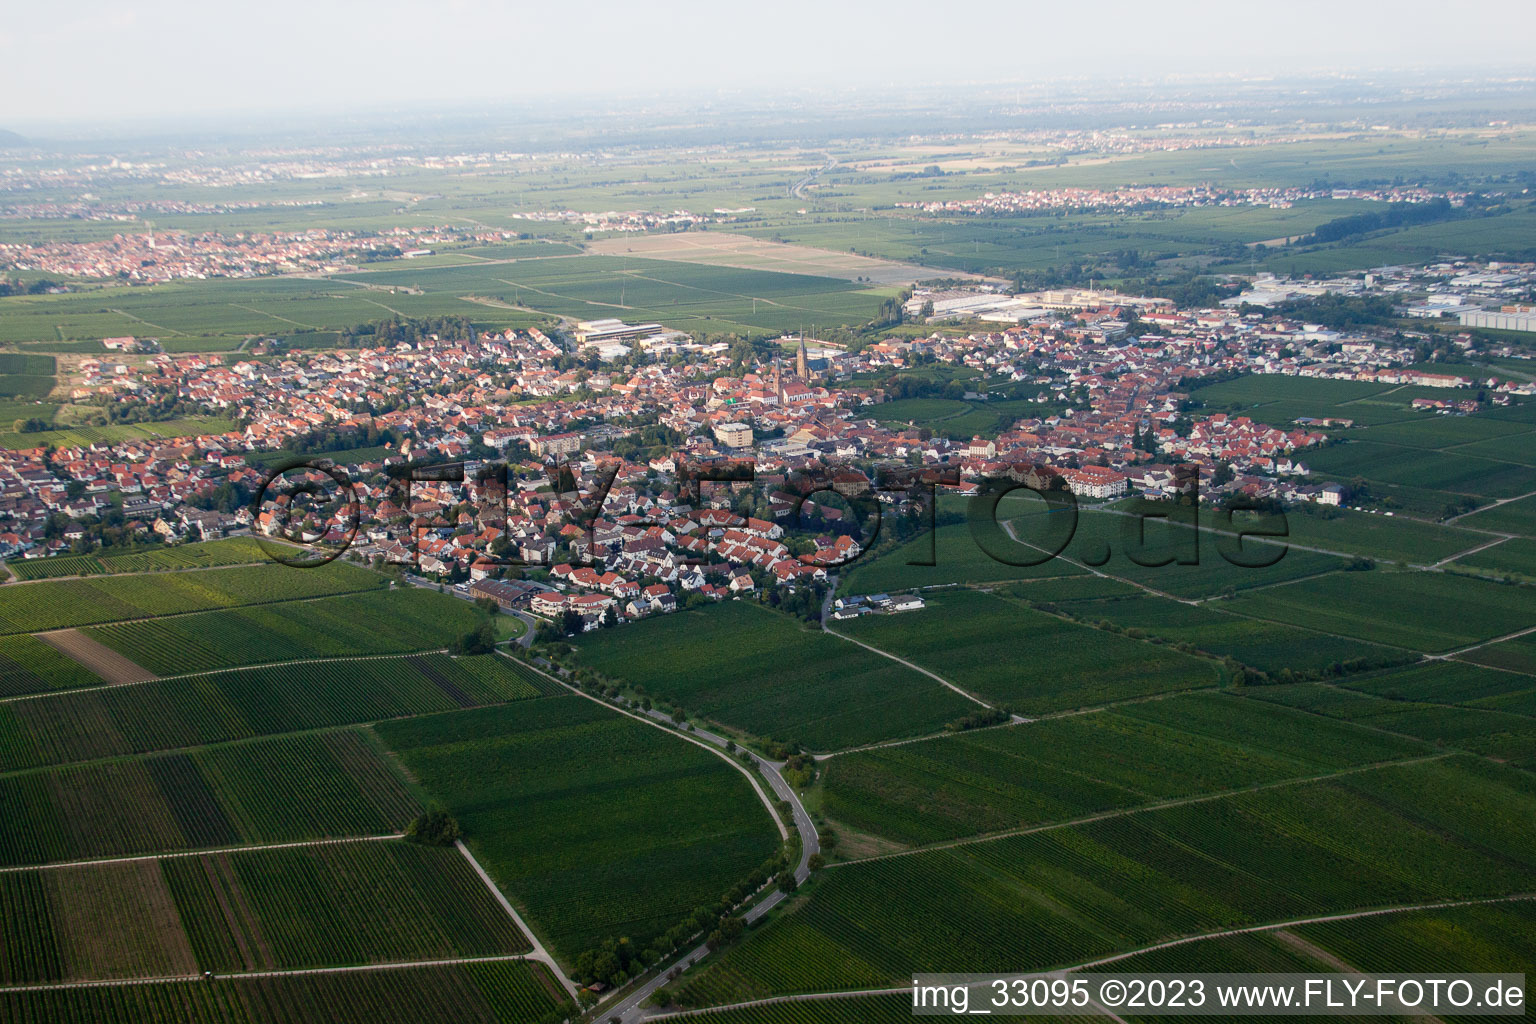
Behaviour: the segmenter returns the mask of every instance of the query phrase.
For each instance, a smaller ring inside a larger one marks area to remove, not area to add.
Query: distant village
[[[1460,415],[1536,395],[1530,375],[1496,376],[1454,363],[1416,366],[1414,345],[1379,332],[1335,330],[1235,304],[1182,310],[1165,299],[1082,290],[1009,295],[972,290],[916,293],[913,318],[934,323],[853,349],[801,336],[782,338],[744,360],[740,345],[706,344],[658,325],[605,320],[569,325],[556,336],[537,330],[424,335],[416,342],[284,352],[229,361],[221,354],[132,353],[147,339],[110,338],[101,355],[80,362],[72,399],[82,402],[176,401],[238,424],[228,433],[0,452],[0,553],[12,560],[91,550],[103,519],[120,520],[125,539],[180,541],[254,532],[318,541],[339,539],[345,528],[319,508],[307,513],[278,495],[252,508],[266,479],[261,456],[313,452],[345,467],[359,501],[357,531],[346,557],[397,564],[516,609],[589,628],[671,611],[689,602],[817,589],[861,550],[861,526],[840,501],[795,490],[796,473],[813,472],[843,495],[888,469],[942,470],[941,493],[976,494],[989,478],[1069,490],[1083,502],[1172,497],[1194,475],[1203,501],[1238,495],[1261,500],[1339,504],[1344,488],[1312,479],[1307,457],[1348,421],[1311,418],[1271,423],[1190,403],[1192,387],[1248,373],[1436,388],[1413,405],[1427,415]],[[1021,409],[968,436],[947,437],[892,405],[935,369],[975,371],[950,388],[976,409]],[[1536,278],[1536,265],[1459,265],[1448,272],[1477,283],[1441,289],[1468,302],[1496,301]],[[678,469],[746,461],[753,485],[686,485]],[[401,481],[389,471],[407,463],[462,464],[462,479]],[[891,512],[913,513],[898,493],[880,491]],[[1454,334],[1451,348],[1470,349],[1473,337]]]

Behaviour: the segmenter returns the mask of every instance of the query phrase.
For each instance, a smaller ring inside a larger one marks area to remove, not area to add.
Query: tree
[[[560,624],[561,634],[568,636],[575,635],[581,632],[583,628],[582,616],[573,609],[567,608],[562,613]]]
[[[451,846],[462,837],[462,830],[458,822],[441,807],[436,807],[428,810],[412,821],[405,830],[405,835],[409,840],[431,846]]]
[[[786,894],[792,894],[797,890],[798,884],[795,878],[793,871],[786,869],[777,874],[775,878],[775,883],[777,887]]]

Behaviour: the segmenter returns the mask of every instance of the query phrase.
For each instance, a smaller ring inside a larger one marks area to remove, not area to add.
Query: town
[[[1430,335],[1332,329],[1236,300],[1208,309],[1180,309],[1166,299],[1083,289],[1011,294],[976,287],[912,292],[906,310],[936,327],[854,347],[793,335],[757,345],[701,342],[682,331],[609,319],[542,329],[475,331],[462,321],[431,324],[403,341],[307,351],[295,347],[245,359],[155,352],[150,339],[107,338],[102,356],[79,360],[72,400],[105,403],[172,401],[236,422],[238,428],[210,435],[6,451],[1,462],[0,544],[10,560],[87,552],[108,537],[119,543],[207,539],[245,531],[334,544],[347,530],[333,501],[290,503],[268,485],[270,459],[345,465],[356,500],[347,558],[397,565],[555,621],[587,629],[673,610],[687,602],[809,588],[819,592],[872,538],[848,499],[889,468],[930,470],[942,493],[973,495],[997,479],[1068,491],[1083,502],[1176,499],[1191,479],[1205,502],[1348,503],[1345,485],[1312,479],[1307,458],[1350,420],[1303,417],[1277,423],[1190,403],[1190,390],[1203,382],[1256,374],[1433,388],[1412,404],[1425,415],[1466,415],[1536,394],[1530,379],[1418,366]],[[1413,312],[1461,313],[1529,291],[1536,265],[1499,264],[1398,268],[1327,283],[1257,279],[1246,294],[1264,300],[1381,291]],[[926,398],[960,399],[999,412],[989,427],[961,437],[892,414]],[[753,484],[686,486],[679,469],[747,460]],[[919,515],[919,496],[879,491],[895,520]],[[1452,355],[1482,344],[1463,331],[1440,343]],[[808,497],[796,479],[822,473],[827,494]],[[973,384],[922,375],[937,367],[967,372]],[[458,475],[401,473],[436,464],[459,466]],[[320,478],[303,468],[283,479]]]

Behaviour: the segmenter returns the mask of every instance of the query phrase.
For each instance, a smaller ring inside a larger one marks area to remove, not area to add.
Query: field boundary
[[[208,855],[353,844],[357,843],[405,840],[403,831],[385,834],[259,844],[231,845],[104,858],[49,862],[40,864],[0,866],[0,875],[30,871],[61,870],[127,863],[187,858]]]
[[[1536,893],[1519,893],[1500,896],[1372,908],[1264,924],[1182,937],[1093,960],[1038,973],[1072,973],[1106,965],[1147,953],[1198,942],[1305,926],[1394,914],[1536,900]],[[910,985],[892,988],[847,990],[836,992],[786,994],[729,1004],[665,1012],[648,1016],[647,1021],[688,1017],[792,1002],[858,998],[912,993]]]
[[[1170,799],[1104,812],[1063,821],[970,836],[859,859],[827,864],[828,870],[967,846],[1009,838],[1080,826],[1142,813],[1148,813],[1298,785],[1304,785],[1387,768],[1405,766],[1445,759],[1459,755],[1461,751],[1446,751],[1427,755],[1359,765],[1333,772],[1275,781],[1218,792]]]

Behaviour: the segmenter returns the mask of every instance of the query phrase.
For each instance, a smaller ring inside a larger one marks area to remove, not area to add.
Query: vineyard
[[[1374,729],[1412,736],[1452,749],[1469,751],[1521,766],[1536,763],[1536,721],[1528,712],[1530,696],[1515,692],[1512,711],[1500,710],[1504,697],[1485,698],[1468,706],[1418,702],[1401,698],[1387,698],[1320,684],[1300,684],[1293,686],[1265,688],[1256,694],[1262,699]]]
[[[628,936],[639,948],[700,906],[711,903],[778,850],[778,838],[767,812],[742,776],[713,754],[581,697],[566,695],[502,707],[382,724],[376,730],[428,793],[458,817],[478,858],[508,893],[523,905],[531,923],[562,957],[571,958],[610,937]]]
[[[0,703],[0,771],[180,748],[301,730],[341,726],[533,697],[539,692],[501,665],[507,660],[490,655],[459,659],[433,654],[409,657],[335,661],[227,671],[85,691],[16,699]]]
[[[1124,636],[1071,623],[996,596],[967,589],[928,594],[926,610],[895,615],[874,615],[837,625],[838,631],[913,661],[984,699],[1001,702],[1031,715],[1165,692],[1215,685],[1221,681],[1214,663]]]
[[[245,536],[223,540],[195,543],[116,555],[69,555],[38,559],[25,559],[8,562],[7,567],[21,580],[49,579],[68,576],[133,573],[269,562],[269,558],[256,540]]]
[[[273,843],[398,832],[420,810],[369,738],[356,729],[276,737],[173,754],[118,760],[0,776],[0,802],[16,827],[0,833],[0,865],[22,865],[216,847],[245,843]]]
[[[245,605],[327,596],[384,587],[386,581],[378,574],[337,561],[317,569],[301,570],[281,565],[217,568],[202,572],[111,576],[92,580],[58,580],[0,588],[0,634],[32,632]]]
[[[529,951],[529,943],[456,849],[429,847],[395,840],[248,851],[166,859],[160,862],[200,968],[218,973],[510,954]]]
[[[399,839],[254,850],[4,873],[0,881],[8,912],[0,930],[5,940],[4,983],[12,985],[61,980],[178,976],[212,970],[217,973],[517,954],[530,950],[530,944],[456,849],[420,846]]]
[[[98,685],[103,681],[96,675],[47,644],[28,634],[0,637],[0,697],[6,697]]]
[[[1074,818],[1160,800],[1235,789],[1426,753],[1430,747],[1229,696],[1194,694],[1103,711],[841,755],[824,762],[822,810],[838,823],[897,842],[914,845]]]
[[[267,662],[356,655],[389,654],[442,648],[475,626],[483,615],[472,604],[428,590],[410,588],[360,593],[296,603],[271,604],[102,626],[86,630],[88,635],[158,675],[171,675]]]
[[[732,602],[650,620],[635,629],[594,631],[575,640],[582,663],[612,677],[643,685],[649,693],[732,727],[825,750],[935,732],[947,722],[976,710],[975,704],[911,669],[840,639],[803,628],[799,621],[752,604]],[[652,655],[665,650],[665,659]]]
[[[188,981],[30,992],[0,992],[0,1019],[17,1024],[269,1024],[419,1024],[443,1019],[444,1008],[452,1008],[453,1020],[465,1024],[554,1024],[568,1015],[569,1007],[557,983],[540,963],[516,960],[461,965],[427,966],[381,971]]]
[[[1174,644],[1184,644],[1217,657],[1232,658],[1266,673],[1277,673],[1287,668],[1300,672],[1325,670],[1338,662],[1378,666],[1415,659],[1414,653],[1314,631],[1297,626],[1249,618],[1223,610],[1223,604],[1191,605],[1143,593],[1101,600],[1076,601],[1058,607],[1064,613],[1085,622],[1107,621],[1125,630],[1136,630]]]
[[[1285,786],[928,852],[829,868],[804,905],[727,954],[681,990],[692,1006],[787,992],[897,984],[916,971],[986,971],[1006,962],[1014,970],[1046,969],[1174,937],[1357,908],[1529,891],[1536,883],[1536,835],[1509,825],[1536,813],[1536,783],[1520,772],[1457,757],[1369,770],[1326,781]]]
[[[1406,572],[1386,573],[1337,573],[1238,596],[1229,607],[1238,614],[1284,622],[1433,654],[1524,629],[1536,620],[1536,588],[1500,585],[1494,582],[1442,573]],[[1455,615],[1444,614],[1451,607],[1458,611]]]

